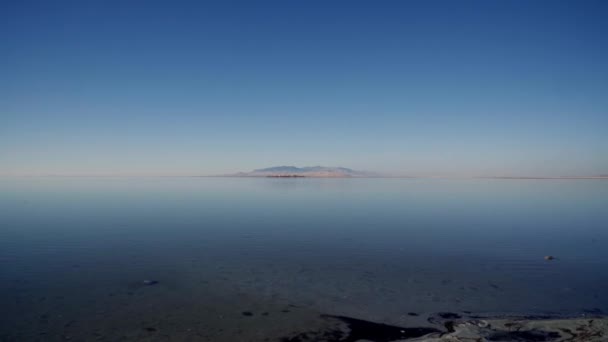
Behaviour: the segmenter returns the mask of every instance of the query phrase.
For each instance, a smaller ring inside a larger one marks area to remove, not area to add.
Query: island
[[[280,178],[341,178],[364,177],[374,177],[379,175],[370,172],[362,171],[357,171],[349,168],[341,167],[333,167],[315,166],[307,167],[285,166],[276,166],[273,167],[258,169],[248,172],[240,172],[228,176],[237,177],[257,177]]]

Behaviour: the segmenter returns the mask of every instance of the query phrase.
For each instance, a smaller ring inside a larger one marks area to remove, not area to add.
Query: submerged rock
[[[145,280],[144,279],[143,284],[149,286],[158,284],[159,282],[155,280]]]
[[[556,257],[549,255],[547,256],[545,256],[544,259],[548,261],[556,259],[554,258]]]

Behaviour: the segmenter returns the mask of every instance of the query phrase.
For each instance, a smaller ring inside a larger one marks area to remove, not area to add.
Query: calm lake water
[[[456,180],[420,179],[128,178],[0,178],[0,341],[126,340],[257,341],[278,339],[306,325],[314,325],[319,314],[334,314],[399,325],[419,324],[434,312],[470,312],[474,314],[574,314],[608,311],[608,180]],[[558,259],[546,262],[544,255],[553,255]],[[156,280],[159,284],[145,285],[143,280]]]

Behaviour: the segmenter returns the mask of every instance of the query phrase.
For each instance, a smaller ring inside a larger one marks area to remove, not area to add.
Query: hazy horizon
[[[458,178],[464,179],[477,178],[524,178],[550,179],[561,178],[566,179],[571,178],[575,179],[580,178],[588,178],[592,179],[597,178],[608,179],[608,174],[576,174],[554,175],[524,174],[490,174],[442,173],[438,172],[432,173],[400,173],[378,172],[371,170],[361,170],[357,169],[352,171],[369,173],[368,175],[355,177],[374,178]],[[237,170],[230,172],[213,174],[193,173],[173,173],[129,172],[105,173],[11,173],[0,173],[0,177],[227,177],[238,176],[244,173],[247,178],[250,172],[257,171],[261,168],[246,170]],[[333,166],[329,168],[341,168],[344,166]],[[304,168],[313,166],[307,164]],[[279,165],[282,166],[293,166],[291,165]]]
[[[608,174],[608,43],[607,3],[603,1],[575,1],[493,2],[482,1],[334,2],[288,2],[278,1],[214,3],[136,2],[7,1],[0,3],[0,37],[3,41],[0,74],[0,175],[219,175],[279,165],[326,165],[404,176],[591,176]]]

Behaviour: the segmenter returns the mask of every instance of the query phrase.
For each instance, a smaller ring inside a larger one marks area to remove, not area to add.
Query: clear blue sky
[[[6,1],[0,3],[0,174],[218,174],[276,165],[315,165],[340,166],[397,174],[504,175],[567,175],[608,173],[608,1],[215,1]]]

